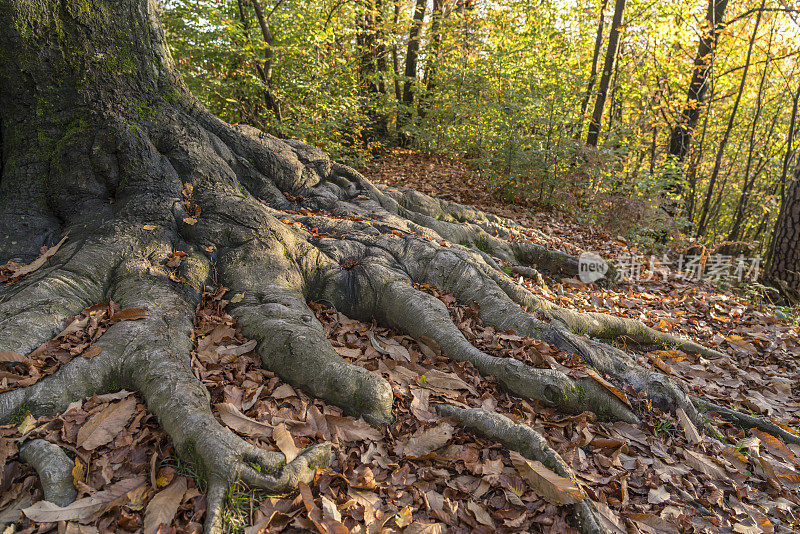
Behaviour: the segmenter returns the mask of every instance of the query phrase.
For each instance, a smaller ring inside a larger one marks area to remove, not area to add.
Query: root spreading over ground
[[[330,445],[320,442],[294,454],[266,450],[229,431],[214,415],[207,386],[198,378],[191,354],[200,354],[192,334],[202,296],[219,284],[229,289],[228,311],[254,346],[264,368],[303,393],[378,427],[394,421],[394,390],[385,377],[341,356],[308,303],[319,300],[350,318],[385,325],[419,340],[444,359],[467,364],[511,395],[569,414],[593,413],[602,420],[639,424],[647,408],[678,414],[700,428],[704,422],[684,388],[664,374],[641,364],[631,354],[599,339],[672,349],[717,358],[722,354],[631,320],[598,313],[581,313],[554,305],[505,273],[517,267],[560,276],[576,274],[577,258],[534,243],[536,233],[507,219],[409,190],[375,186],[354,170],[331,161],[322,151],[295,140],[280,140],[245,126],[224,124],[198,105],[174,76],[152,3],[120,2],[134,7],[119,10],[113,24],[138,36],[144,23],[148,29],[141,43],[152,62],[154,50],[163,71],[138,70],[146,80],[136,79],[138,107],[131,109],[131,86],[117,88],[130,99],[124,106],[100,105],[108,95],[96,86],[70,101],[70,88],[36,96],[56,103],[57,109],[36,120],[58,132],[46,155],[46,178],[31,186],[31,174],[44,156],[23,150],[35,130],[27,131],[23,120],[4,141],[15,165],[5,164],[0,185],[0,260],[31,260],[43,239],[69,237],[39,269],[0,289],[0,347],[5,363],[23,364],[62,332],[64,319],[105,301],[121,307],[86,341],[93,353],[61,358],[51,374],[8,385],[0,396],[0,423],[63,413],[78,401],[123,390],[136,392],[169,437],[177,457],[206,480],[205,533],[221,532],[229,488],[235,481],[275,494],[307,489],[317,469],[333,462]],[[580,362],[580,370],[563,365],[537,366],[518,358],[491,355],[470,342],[455,324],[446,305],[426,288],[448,293],[459,304],[473,306],[483,325],[523,338],[543,342]],[[39,472],[46,497],[64,505],[72,493],[64,487],[63,454],[38,441],[22,444],[22,454]],[[542,444],[542,453],[562,478],[571,474]],[[577,506],[583,526],[595,523],[593,508]],[[23,90],[8,109],[33,109]],[[70,13],[70,31],[82,32],[81,13]],[[503,443],[515,441],[484,428],[478,429]],[[27,516],[53,518],[42,505]],[[133,410],[133,399],[118,406],[118,410]],[[26,84],[12,76],[7,86]],[[18,65],[21,73],[39,67]]]

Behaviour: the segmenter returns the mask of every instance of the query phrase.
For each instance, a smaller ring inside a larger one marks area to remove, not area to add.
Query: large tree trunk
[[[800,295],[800,165],[796,165],[795,172],[791,182],[787,185],[786,194],[776,225],[770,253],[770,259],[765,274],[766,280],[780,287],[789,299],[798,303]]]
[[[794,95],[785,156],[783,161],[780,188],[782,200],[781,207],[775,226],[768,254],[765,280],[781,288],[787,299],[800,301],[800,158],[796,158],[797,151],[794,144],[797,133],[797,125],[798,107],[800,103],[800,84]],[[788,177],[793,159],[795,167],[793,177]]]
[[[615,10],[610,31],[606,55],[591,120],[589,126],[586,143],[590,146],[596,147],[598,142],[602,117],[609,88],[617,57],[617,53],[621,35],[623,30],[622,25],[626,0],[616,0],[615,6]]]
[[[416,337],[429,336],[448,358],[470,362],[482,374],[495,377],[508,392],[574,413],[589,410],[604,418],[638,422],[634,410],[590,377],[574,378],[557,370],[533,368],[516,359],[493,357],[478,350],[464,338],[440,300],[416,288],[415,284],[438,286],[463,303],[476,302],[485,324],[541,340],[573,354],[620,384],[648,395],[652,405],[672,412],[680,408],[698,423],[697,412],[682,388],[665,376],[641,366],[625,351],[586,337],[624,338],[629,342],[720,356],[715,351],[652,329],[636,321],[595,313],[583,314],[555,306],[529,292],[499,268],[536,265],[557,274],[576,276],[578,259],[532,244],[533,232],[505,219],[410,191],[377,188],[352,169],[330,161],[322,151],[298,141],[282,141],[246,126],[233,127],[215,118],[193,98],[174,69],[153,0],[0,0],[0,117],[3,159],[0,186],[0,260],[35,257],[41,245],[66,240],[41,269],[10,286],[0,286],[0,350],[27,354],[61,331],[64,318],[105,299],[149,311],[146,320],[114,323],[96,343],[102,352],[93,358],[76,357],[33,385],[0,393],[0,423],[7,422],[23,409],[37,415],[59,413],[77,399],[122,388],[139,391],[185,460],[196,463],[209,480],[205,532],[220,532],[225,489],[232,480],[282,493],[312,479],[316,468],[331,461],[329,445],[312,446],[287,465],[283,454],[261,450],[227,431],[214,416],[207,391],[191,370],[192,323],[201,288],[217,280],[237,296],[226,308],[240,322],[243,335],[255,340],[263,365],[292,385],[377,425],[392,418],[392,390],[381,376],[344,360],[331,346],[307,302],[323,299],[351,317],[378,321]],[[187,255],[177,268],[167,263],[175,250]]]

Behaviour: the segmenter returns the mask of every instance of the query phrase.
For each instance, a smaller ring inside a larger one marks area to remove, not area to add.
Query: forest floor
[[[334,462],[296,495],[268,497],[238,484],[229,490],[226,523],[230,531],[252,533],[289,531],[438,533],[443,532],[572,532],[569,507],[546,501],[546,481],[499,444],[478,438],[431,410],[434,401],[495,410],[538,430],[573,468],[587,496],[595,502],[609,532],[660,533],[689,532],[793,532],[800,527],[800,448],[758,431],[742,431],[709,414],[722,439],[652,408],[632,391],[620,393],[642,413],[643,426],[597,421],[592,414],[569,415],[505,394],[494,379],[480,376],[470,364],[449,361],[433,345],[379,326],[350,319],[322,303],[311,304],[337,352],[347,360],[381,374],[393,386],[396,421],[377,429],[297,390],[261,367],[251,342],[224,308],[232,296],[222,287],[207,287],[195,319],[193,369],[210,391],[215,414],[223,424],[258,446],[296,456],[298,449],[325,440],[334,443]],[[176,458],[169,439],[135,393],[121,392],[78,401],[61,415],[36,419],[24,413],[14,425],[0,426],[0,526],[14,522],[13,532],[200,532],[205,506],[203,475]],[[532,291],[564,307],[630,317],[726,353],[728,358],[711,359],[669,350],[637,353],[638,361],[672,376],[692,391],[720,404],[767,417],[788,429],[800,427],[800,331],[792,314],[766,306],[709,280],[688,280],[679,269],[663,269],[648,279],[631,280],[606,288],[572,279],[545,277],[543,286],[523,279]],[[499,203],[471,167],[442,158],[395,150],[380,157],[364,173],[374,181],[439,194],[512,218],[550,236],[546,246],[577,254],[587,249],[609,258],[646,257],[648,253],[619,237],[579,223],[565,213],[532,213],[529,208]],[[63,333],[20,361],[0,353],[0,391],[28,385],[73,358],[96,356],[92,344],[114,320],[137,320],[141,312],[120,310],[113,303],[99,304],[66,321]],[[44,437],[71,451],[79,500],[62,512],[53,512],[48,523],[34,523],[21,512],[42,498],[37,474],[14,456],[21,437]],[[546,344],[483,326],[474,307],[432,287],[421,287],[444,301],[465,337],[488,354],[522,359],[533,365],[581,373],[581,363]]]

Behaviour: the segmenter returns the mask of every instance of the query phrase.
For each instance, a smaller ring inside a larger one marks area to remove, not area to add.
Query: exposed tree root
[[[77,491],[73,485],[73,479],[72,470],[74,465],[61,447],[43,439],[36,439],[25,442],[19,449],[20,458],[34,468],[39,476],[44,495],[44,499],[59,506],[66,506],[74,501],[77,495]]]
[[[667,412],[681,407],[696,421],[697,413],[685,392],[666,376],[641,367],[622,350],[588,339],[581,334],[674,346],[706,354],[716,353],[628,320],[561,309],[537,297],[500,271],[506,263],[568,276],[577,274],[577,258],[526,242],[532,231],[496,216],[413,192],[376,187],[353,170],[332,162],[322,151],[298,141],[283,141],[244,126],[233,127],[212,116],[196,102],[175,73],[152,0],[101,1],[100,19],[112,30],[86,33],[99,22],[71,12],[57,22],[63,31],[49,31],[51,12],[17,13],[17,3],[9,6],[9,21],[33,16],[54,38],[31,41],[22,33],[9,36],[9,47],[36,51],[36,60],[17,65],[16,55],[4,55],[5,73],[28,73],[8,80],[0,97],[0,114],[17,117],[19,138],[4,145],[4,157],[31,158],[31,145],[44,155],[30,165],[4,166],[0,202],[0,241],[3,257],[31,256],[32,243],[69,232],[69,240],[40,270],[0,295],[0,349],[27,354],[61,330],[63,319],[98,301],[112,299],[126,308],[146,308],[148,319],[114,323],[95,344],[103,351],[92,359],[77,357],[32,386],[0,394],[0,423],[24,408],[37,415],[57,414],[78,398],[124,389],[138,390],[183,459],[194,463],[210,482],[205,532],[220,532],[220,511],[226,486],[236,479],[272,492],[286,492],[313,478],[315,468],[331,461],[328,445],[313,446],[286,466],[283,455],[255,448],[220,425],[210,409],[208,392],[192,372],[190,331],[201,288],[219,281],[231,288],[230,310],[256,344],[262,363],[289,383],[376,424],[390,420],[392,395],[386,380],[343,359],[332,348],[306,302],[324,299],[349,316],[380,321],[417,337],[430,336],[453,359],[469,362],[514,394],[574,412],[588,410],[611,419],[639,421],[631,408],[593,380],[572,378],[558,371],[535,369],[516,360],[489,356],[472,346],[455,327],[441,302],[413,287],[425,283],[453,293],[461,303],[478,303],[485,324],[541,340],[581,357],[586,364],[645,394]],[[52,69],[68,72],[89,68],[62,54],[62,48],[84,44],[92,57],[125,49],[136,59],[130,73],[111,77],[93,72],[52,92]],[[29,213],[31,223],[18,231],[5,227],[10,213]],[[43,118],[29,112],[44,100],[57,108]],[[29,168],[45,176],[33,185]],[[53,45],[63,35],[73,36],[73,41]]]
[[[476,408],[468,409],[460,408],[447,404],[433,405],[439,415],[455,419],[464,427],[486,438],[498,441],[511,450],[518,452],[526,458],[540,462],[560,476],[567,478],[578,484],[576,477],[568,465],[541,434],[527,426],[515,423],[509,418],[498,413]],[[603,534],[607,532],[592,502],[587,498],[574,504],[574,519],[577,526],[584,534]]]
[[[776,424],[761,417],[753,416],[742,413],[706,400],[701,398],[691,397],[692,402],[700,411],[705,412],[709,411],[717,414],[722,418],[730,422],[743,429],[750,429],[754,428],[780,438],[786,443],[796,444],[800,445],[800,435],[788,431]]]
[[[385,187],[382,192],[398,202],[406,212],[427,217],[418,221],[421,225],[434,230],[442,237],[452,242],[468,246],[478,246],[485,255],[491,255],[511,263],[510,272],[532,278],[538,282],[541,278],[537,271],[544,271],[554,275],[573,276],[578,275],[578,258],[566,254],[548,250],[541,246],[523,242],[508,242],[495,236],[507,237],[520,235],[519,228],[514,222],[464,206],[434,198],[412,190],[399,191]],[[634,343],[679,349],[688,352],[720,358],[723,354],[690,341],[651,328],[638,321],[595,312],[580,313],[561,307],[534,295],[499,272],[500,268],[493,264],[496,272],[489,273],[517,303],[531,311],[539,311],[552,320],[559,321],[577,334],[609,339],[624,338]]]
[[[126,388],[140,391],[148,406],[171,437],[180,456],[196,465],[209,482],[209,504],[205,532],[221,532],[221,496],[229,484],[236,480],[276,493],[285,493],[295,488],[298,481],[310,482],[317,468],[330,462],[330,447],[325,444],[310,448],[286,466],[282,453],[264,451],[248,443],[221,426],[211,413],[207,390],[192,373],[189,356],[192,309],[198,296],[186,286],[175,286],[147,257],[129,256],[117,269],[111,285],[110,296],[125,307],[147,307],[151,316],[143,321],[121,322],[112,326],[97,342],[103,351],[93,359],[76,358],[51,375],[30,386],[0,395],[0,422],[24,408],[37,415],[52,414],[63,410],[72,401],[95,394]],[[150,253],[149,258],[157,258],[167,250],[153,243],[143,242],[140,249]]]
[[[230,305],[230,311],[243,327],[243,334],[259,341],[259,352],[265,367],[271,369],[288,382],[357,416],[362,415],[369,423],[376,424],[391,421],[393,391],[387,382],[379,376],[345,361],[334,350],[326,338],[322,326],[308,307],[301,291],[303,283],[299,270],[283,254],[283,245],[276,241],[267,247],[244,246],[230,253],[223,259],[228,268],[221,272],[221,278],[235,294],[240,291],[243,295],[242,301]]]
[[[510,274],[514,275],[523,276],[529,278],[533,281],[535,285],[540,286],[544,283],[543,277],[540,272],[533,268],[523,266],[515,265],[508,268]],[[498,268],[497,270],[502,270]]]
[[[0,329],[8,339],[3,349],[27,354],[62,330],[65,318],[77,313],[87,306],[100,301],[117,257],[111,241],[114,237],[97,235],[87,242],[77,239],[69,239],[49,262],[51,266],[34,273],[22,284],[9,287],[4,300],[0,300]]]
[[[434,340],[441,348],[444,354],[453,359],[472,363],[482,374],[496,377],[503,388],[516,395],[537,400],[565,411],[576,413],[589,410],[604,418],[639,423],[638,419],[628,406],[611,394],[591,378],[573,379],[558,370],[550,369],[536,369],[512,358],[501,358],[488,355],[473,346],[454,325],[444,304],[434,297],[415,289],[407,282],[380,272],[372,274],[367,267],[366,271],[372,281],[386,281],[382,284],[373,282],[377,309],[371,314],[386,324],[392,326],[417,338],[424,336]]]

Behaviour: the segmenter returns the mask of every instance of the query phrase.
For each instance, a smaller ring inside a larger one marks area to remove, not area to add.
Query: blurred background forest
[[[216,114],[229,122],[251,124],[277,136],[297,138],[319,146],[350,165],[361,165],[383,149],[397,145],[471,161],[499,197],[543,209],[566,208],[583,222],[602,224],[630,239],[653,244],[678,235],[700,238],[706,244],[734,241],[754,242],[753,253],[765,253],[788,181],[794,175],[800,71],[800,12],[784,0],[662,0],[496,0],[165,0],[162,9],[174,56],[194,93]]]

